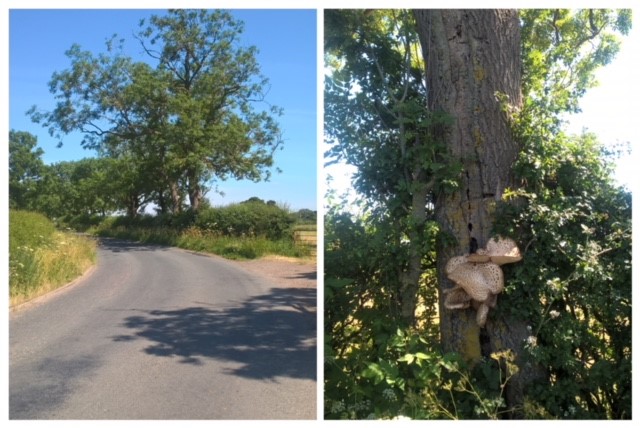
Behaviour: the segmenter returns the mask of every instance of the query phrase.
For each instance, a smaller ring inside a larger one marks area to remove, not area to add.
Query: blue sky
[[[271,86],[266,101],[284,109],[284,114],[279,120],[285,142],[282,150],[275,153],[275,164],[284,172],[273,174],[269,182],[229,181],[216,183],[223,196],[212,191],[208,195],[214,205],[224,205],[245,200],[253,196],[286,204],[295,210],[303,208],[316,209],[317,155],[317,55],[316,51],[317,21],[316,10],[232,10],[233,15],[246,24],[241,39],[241,45],[254,45],[259,49],[258,59],[263,75],[269,78]],[[33,123],[25,113],[33,104],[44,110],[51,110],[56,103],[48,89],[48,83],[53,72],[69,68],[71,62],[63,53],[75,43],[96,54],[105,51],[105,40],[115,33],[126,39],[125,46],[127,53],[134,58],[144,60],[139,44],[131,35],[137,31],[140,19],[165,12],[161,10],[132,9],[96,10],[15,10],[9,10],[9,128],[29,132],[37,136],[39,145],[45,152],[43,160],[48,163],[94,156],[93,152],[81,149],[79,134],[65,136],[63,148],[56,148],[57,142],[41,125]]]

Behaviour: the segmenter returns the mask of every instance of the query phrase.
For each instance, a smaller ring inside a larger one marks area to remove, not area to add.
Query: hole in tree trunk
[[[490,358],[491,352],[491,348],[490,337],[488,332],[486,328],[481,328],[480,330],[479,339],[481,351],[481,354],[483,357]]]
[[[470,241],[470,244],[469,253],[472,254],[476,253],[478,249],[478,243],[476,239],[472,237]]]

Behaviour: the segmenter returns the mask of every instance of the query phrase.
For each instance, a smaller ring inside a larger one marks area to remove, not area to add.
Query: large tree
[[[439,289],[441,293],[441,339],[445,349],[462,353],[468,361],[478,361],[494,352],[509,349],[516,352],[519,372],[510,383],[508,393],[512,405],[522,404],[524,389],[533,379],[545,375],[535,366],[521,359],[529,337],[531,320],[510,316],[491,317],[484,330],[474,322],[475,309],[450,311],[444,307],[445,292],[453,285],[445,273],[445,265],[452,257],[475,251],[479,247],[484,247],[495,232],[496,205],[504,203],[504,192],[522,186],[512,171],[526,142],[516,125],[517,121],[538,114],[538,119],[552,118],[549,123],[559,127],[558,113],[576,111],[579,97],[594,83],[593,70],[609,61],[617,50],[616,39],[605,31],[615,30],[626,31],[628,16],[625,11],[618,13],[589,10],[572,13],[566,10],[518,12],[514,10],[417,10],[415,15],[426,64],[429,110],[448,112],[456,119],[452,125],[435,131],[445,143],[449,154],[462,163],[461,185],[456,191],[436,194],[435,215],[441,232],[454,239],[440,240],[437,260]],[[523,247],[522,236],[512,236]],[[521,26],[526,32],[525,43],[521,37]],[[523,100],[523,88],[527,99],[526,107]],[[523,68],[528,75],[522,76]]]
[[[148,168],[147,179],[157,180],[156,196],[171,195],[173,210],[179,210],[182,204],[180,197],[183,191],[188,195],[190,207],[197,210],[212,180],[232,177],[257,181],[268,177],[273,162],[272,153],[281,143],[279,128],[275,118],[281,113],[279,108],[263,104],[268,82],[260,73],[255,47],[243,48],[238,41],[244,25],[225,11],[187,10],[171,10],[165,15],[151,17],[148,23],[142,21],[137,37],[147,56],[144,61],[136,61],[123,54],[115,37],[107,42],[107,53],[95,55],[75,45],[66,53],[72,63],[70,69],[54,73],[49,87],[58,101],[55,109],[49,112],[30,111],[33,119],[50,128],[51,133],[60,137],[73,131],[83,132],[82,146],[103,151],[126,152],[128,157]],[[160,198],[159,205],[165,207],[165,201]]]
[[[334,69],[325,86],[327,137],[333,145],[328,155],[357,166],[354,185],[367,202],[365,218],[357,219],[330,211],[326,260],[330,356],[326,375],[331,399],[348,396],[359,404],[349,411],[387,415],[386,410],[412,411],[423,417],[501,416],[629,418],[630,414],[630,195],[611,183],[607,162],[593,136],[568,137],[562,131],[562,115],[577,111],[579,98],[595,83],[593,71],[611,60],[619,47],[615,32],[626,34],[630,25],[630,12],[605,10],[454,10],[414,11],[424,62],[412,54],[412,19],[402,11],[367,11],[328,11],[325,32],[329,65]],[[443,304],[453,284],[444,272],[448,259],[475,251],[496,234],[515,239],[525,259],[504,269],[506,287],[483,327],[477,324],[475,307],[449,309]],[[474,373],[452,389],[451,381],[441,381],[440,367],[452,368],[447,358],[428,355],[438,337],[444,351],[452,351],[468,362]],[[440,334],[434,334],[424,316],[415,325],[411,312],[417,302],[431,315],[428,289],[437,287],[440,301],[437,322]],[[482,397],[492,372],[497,377],[492,387],[497,397],[488,408]],[[468,392],[482,403],[464,414]],[[344,416],[346,408],[334,400],[329,414]],[[405,403],[385,404],[400,389]],[[421,266],[425,272],[415,285],[414,266]],[[420,299],[408,304],[412,287]],[[416,408],[416,388],[423,397]],[[416,78],[415,65],[424,67]],[[401,306],[401,318],[392,312]]]
[[[520,356],[529,333],[523,320],[490,318],[484,332],[476,322],[475,308],[471,307],[466,310],[449,310],[444,306],[445,291],[455,286],[446,275],[445,266],[452,257],[464,255],[486,246],[492,236],[495,208],[506,189],[515,187],[512,169],[520,148],[510,128],[508,110],[517,111],[522,107],[521,80],[521,41],[519,16],[516,10],[428,10],[415,12],[426,63],[427,85],[430,89],[427,101],[430,110],[447,112],[456,119],[452,125],[438,131],[450,154],[463,165],[461,185],[456,191],[438,193],[435,199],[435,215],[442,233],[453,239],[442,240],[437,252],[438,281],[441,295],[440,314],[441,340],[445,350],[461,352],[467,360],[477,361],[493,352],[510,349]],[[522,370],[511,383],[518,391],[511,394],[513,400],[522,395],[522,383],[515,382],[533,374]]]

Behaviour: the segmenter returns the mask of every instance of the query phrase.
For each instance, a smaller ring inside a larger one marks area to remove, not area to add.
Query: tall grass
[[[15,305],[43,294],[65,284],[81,275],[95,262],[96,254],[96,245],[94,241],[85,237],[57,231],[52,222],[42,215],[30,212],[11,210],[9,217],[9,282],[10,304]]]

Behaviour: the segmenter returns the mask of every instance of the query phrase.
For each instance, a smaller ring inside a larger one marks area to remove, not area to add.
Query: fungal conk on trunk
[[[482,329],[485,325],[489,309],[495,307],[497,300],[497,296],[504,288],[504,276],[500,266],[507,263],[513,263],[522,259],[519,249],[513,240],[508,238],[491,238],[484,249],[479,249],[474,253],[463,256],[452,257],[444,268],[449,279],[455,283],[455,287],[445,290],[445,307],[449,309],[465,309],[472,305],[477,309],[476,322]]]

